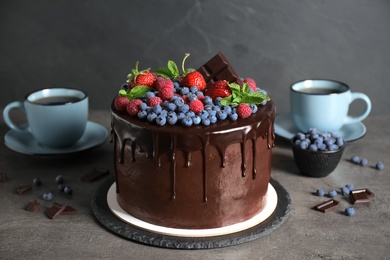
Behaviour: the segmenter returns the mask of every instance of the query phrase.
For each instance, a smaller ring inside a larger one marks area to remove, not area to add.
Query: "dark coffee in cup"
[[[319,88],[303,88],[305,89],[301,89],[300,92],[310,94],[327,95],[335,93],[335,94],[342,93],[342,91],[338,89]]]
[[[62,105],[64,104],[77,102],[81,100],[81,99],[77,97],[67,96],[49,96],[51,97],[46,97],[38,99],[32,102],[34,103],[42,105]]]

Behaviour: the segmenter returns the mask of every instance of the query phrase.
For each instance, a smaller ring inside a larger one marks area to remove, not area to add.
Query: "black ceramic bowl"
[[[294,144],[292,138],[291,143],[295,161],[298,168],[302,173],[308,176],[315,177],[325,177],[335,170],[340,160],[344,150],[346,144],[336,150],[332,151],[316,151],[304,150]]]

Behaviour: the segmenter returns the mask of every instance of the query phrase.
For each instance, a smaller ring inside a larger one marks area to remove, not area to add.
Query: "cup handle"
[[[366,108],[364,112],[361,114],[355,117],[347,116],[345,122],[345,124],[349,124],[363,121],[369,114],[372,106],[369,97],[365,94],[357,92],[353,92],[352,94],[351,92],[351,103],[355,100],[359,99],[363,100],[366,104]]]
[[[17,132],[21,132],[26,133],[24,132],[29,132],[28,128],[29,127],[25,125],[21,126],[18,125],[13,122],[10,117],[10,111],[13,109],[18,109],[25,113],[25,108],[23,102],[17,101],[16,101],[9,104],[4,108],[3,113],[3,118],[8,127]]]

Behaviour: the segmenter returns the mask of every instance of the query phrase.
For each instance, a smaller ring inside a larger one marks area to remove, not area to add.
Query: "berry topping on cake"
[[[226,81],[224,80],[220,80],[215,82],[210,86],[211,87],[206,88],[204,93],[205,95],[210,97],[214,100],[218,97],[224,98],[230,96],[232,93],[231,89],[228,84],[230,84]]]
[[[155,75],[153,75],[150,71],[149,72],[150,68],[140,71],[138,69],[139,61],[137,61],[136,64],[135,69],[132,69],[132,73],[127,75],[128,80],[127,81],[129,88],[132,88],[136,86],[153,86],[155,79]]]
[[[195,125],[202,125],[207,126],[222,120],[228,120],[235,121],[240,118],[245,119],[257,113],[259,106],[265,105],[270,99],[266,92],[257,87],[253,79],[247,78],[242,82],[241,80],[232,82],[222,79],[216,81],[207,85],[204,76],[197,70],[189,69],[185,69],[184,64],[189,55],[190,54],[186,54],[182,62],[182,72],[181,74],[175,62],[169,60],[166,67],[159,68],[154,72],[150,72],[150,68],[140,71],[138,69],[138,62],[127,79],[128,86],[120,90],[118,95],[114,100],[114,106],[117,111],[122,111],[138,118],[160,126],[177,124],[188,127]]]

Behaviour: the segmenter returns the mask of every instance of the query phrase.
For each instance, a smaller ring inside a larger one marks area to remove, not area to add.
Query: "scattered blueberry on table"
[[[345,209],[345,212],[347,216],[351,216],[355,215],[355,209],[353,207],[349,207]]]
[[[51,192],[48,192],[44,193],[42,197],[44,199],[42,200],[49,201],[53,199],[53,194]]]

